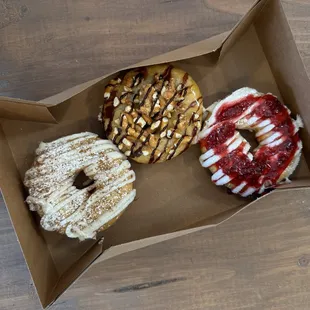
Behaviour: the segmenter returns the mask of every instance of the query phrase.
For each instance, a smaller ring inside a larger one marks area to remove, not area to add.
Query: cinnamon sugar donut
[[[234,193],[246,197],[255,193],[262,194],[268,188],[273,188],[281,182],[288,181],[288,177],[293,173],[300,159],[302,146],[298,133],[299,128],[303,126],[299,115],[295,120],[291,118],[289,109],[284,105],[272,94],[262,94],[251,88],[243,88],[236,91],[225,99],[215,103],[207,109],[208,115],[205,125],[199,136],[202,153],[200,160],[202,166],[210,169],[213,174],[212,181],[217,185],[226,185]],[[259,144],[254,151],[250,153],[250,144],[237,130],[244,129],[255,132],[256,139]]]
[[[103,121],[107,137],[127,156],[140,163],[150,163],[163,162],[177,156],[187,149],[193,142],[194,138],[201,128],[202,116],[203,111],[202,98],[199,88],[192,78],[184,71],[167,64],[164,64],[133,69],[126,73],[124,77],[113,80],[106,86],[104,95],[105,99],[99,119]]]
[[[82,240],[90,238],[95,238],[97,233],[107,228],[116,221],[134,199],[136,193],[132,186],[135,179],[135,174],[130,168],[130,164],[123,154],[108,140],[101,140],[96,134],[85,132],[64,137],[49,143],[40,143],[33,166],[25,174],[24,184],[29,190],[29,195],[26,200],[31,211],[37,211],[41,218],[40,224],[44,229],[65,234],[71,238],[78,238]],[[93,183],[82,189],[78,189],[73,185],[76,177],[82,170]]]

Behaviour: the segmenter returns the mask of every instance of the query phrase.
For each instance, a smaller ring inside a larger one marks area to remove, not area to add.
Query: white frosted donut
[[[38,212],[41,217],[40,223],[43,228],[50,231],[57,231],[71,238],[78,238],[82,240],[96,237],[96,234],[113,224],[135,198],[136,192],[133,188],[133,183],[135,179],[135,174],[131,169],[130,163],[109,140],[102,140],[94,133],[84,132],[64,137],[49,143],[40,143],[33,166],[25,174],[24,184],[29,190],[29,195],[26,200],[29,206],[30,210]],[[82,171],[94,183],[82,189],[77,189],[74,185],[75,178]]]
[[[212,181],[217,185],[226,185],[234,193],[246,197],[255,193],[262,194],[268,188],[272,188],[284,181],[288,181],[288,177],[293,173],[300,159],[302,146],[298,133],[299,128],[303,126],[299,115],[295,120],[290,117],[290,110],[273,95],[260,93],[254,89],[245,87],[236,91],[221,101],[216,102],[207,109],[208,115],[204,126],[198,137],[203,155],[199,156],[202,167],[209,168],[212,173]],[[237,130],[250,130],[254,132],[259,146],[252,152],[250,152],[251,145]]]

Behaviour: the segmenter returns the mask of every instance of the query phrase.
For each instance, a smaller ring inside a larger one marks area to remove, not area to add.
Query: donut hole
[[[80,171],[77,175],[73,184],[77,189],[83,189],[93,184],[94,182],[95,181],[86,176],[87,175],[83,172],[85,171]]]
[[[258,146],[259,145],[257,141],[255,136],[255,132],[254,131],[244,130],[238,130],[242,137],[246,139],[250,145],[251,146],[250,151],[251,152],[253,152]]]

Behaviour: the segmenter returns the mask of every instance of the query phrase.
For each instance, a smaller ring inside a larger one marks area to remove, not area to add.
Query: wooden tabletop
[[[232,28],[254,1],[250,0],[119,0],[109,1],[95,0],[91,1],[71,0],[38,1],[32,0],[2,0],[0,6],[0,95],[39,100],[73,86],[119,68],[203,39]],[[221,279],[210,279],[206,270],[211,251],[206,251],[208,232],[204,231],[127,254],[114,259],[107,266],[107,279],[112,278],[113,288],[102,283],[102,290],[88,285],[87,277],[72,287],[52,306],[52,310],[89,309],[133,310],[144,309],[224,309],[239,309],[310,309],[309,286],[310,281],[308,239],[303,239],[309,232],[299,235],[298,225],[305,224],[309,216],[308,206],[295,212],[291,203],[269,214],[273,221],[269,221],[266,230],[276,233],[278,228],[277,211],[281,215],[282,223],[286,223],[288,231],[294,230],[290,226],[291,221],[295,221],[295,235],[283,234],[281,238],[293,242],[295,237],[298,242],[296,253],[285,254],[286,249],[284,245],[275,246],[274,240],[266,241],[263,247],[266,253],[284,253],[278,264],[267,258],[264,263],[273,277],[263,277],[263,289],[248,293],[246,289],[247,281],[235,282],[236,287],[243,286],[241,291],[247,301],[244,305],[238,303],[240,291],[225,284],[225,276],[234,284],[234,274],[243,273],[249,280],[255,269],[253,263],[261,260],[249,261],[244,259],[235,269],[221,272]],[[40,305],[3,201],[0,199],[0,309],[40,309]],[[283,4],[304,63],[310,74],[310,0],[285,0]],[[241,256],[237,250],[230,254],[232,259]],[[235,227],[244,220],[241,215],[234,222]],[[210,284],[216,283],[217,290],[212,291]],[[205,19],[206,13],[213,18]],[[293,257],[289,264],[287,257]]]

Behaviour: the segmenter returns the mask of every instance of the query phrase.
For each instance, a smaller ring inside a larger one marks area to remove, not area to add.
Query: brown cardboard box
[[[309,158],[310,103],[307,94],[310,84],[279,0],[262,0],[256,2],[248,13],[233,30],[137,64],[131,67],[166,62],[170,62],[190,73],[200,86],[206,106],[236,89],[245,86],[253,87],[263,92],[273,92],[292,110],[293,114],[301,114],[305,124],[302,134],[304,149],[302,160],[293,177],[294,182],[276,190],[257,201],[244,200],[235,195],[228,195],[225,189],[212,185],[208,171],[200,166],[198,159],[200,151],[198,146],[194,146],[177,158],[165,163],[153,165],[141,165],[133,163],[136,174],[137,199],[126,211],[116,224],[103,233],[104,241],[92,240],[81,243],[54,233],[43,231],[39,226],[37,216],[29,211],[24,202],[25,192],[22,181],[25,172],[32,163],[35,150],[41,140],[48,141],[65,135],[87,130],[101,134],[101,126],[97,119],[99,107],[102,103],[104,85],[117,73],[101,77],[65,91],[38,103],[10,98],[0,98],[0,184],[10,216],[43,307],[48,306],[74,282],[87,268],[104,270],[104,261],[120,254],[216,225],[232,216],[243,208],[251,208],[254,204],[263,203],[271,206],[276,203],[285,203],[283,191],[288,192],[294,190],[294,195],[310,195],[309,191],[297,191],[297,187],[310,187]]]

